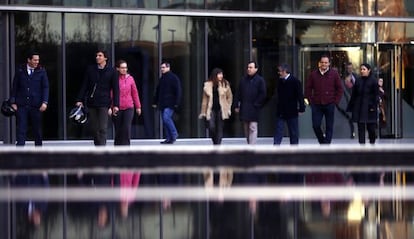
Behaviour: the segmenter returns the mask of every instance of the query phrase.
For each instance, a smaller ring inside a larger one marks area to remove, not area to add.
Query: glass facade
[[[180,108],[175,118],[180,136],[184,138],[205,137],[204,123],[198,117],[201,101],[202,85],[214,67],[222,68],[226,79],[230,82],[233,92],[237,91],[239,81],[246,71],[246,63],[250,60],[256,60],[259,65],[259,72],[265,79],[267,87],[266,104],[260,114],[259,137],[272,137],[274,129],[274,95],[277,77],[276,64],[287,62],[303,84],[310,70],[315,69],[317,56],[325,52],[331,55],[333,66],[342,72],[346,61],[351,61],[356,72],[363,61],[376,66],[375,71],[378,77],[386,72],[385,88],[393,100],[388,102],[390,124],[385,131],[389,137],[412,137],[414,131],[404,122],[414,116],[412,110],[414,95],[411,79],[413,53],[412,49],[414,27],[411,17],[414,4],[409,1],[395,0],[386,5],[384,1],[307,0],[285,1],[252,0],[234,1],[187,0],[183,1],[82,1],[78,0],[44,1],[16,1],[12,3],[23,6],[34,5],[85,7],[102,8],[104,12],[96,13],[58,12],[2,11],[0,21],[8,23],[0,25],[5,34],[0,40],[12,39],[0,52],[3,84],[9,87],[16,65],[24,63],[26,52],[31,49],[37,49],[41,55],[41,63],[46,67],[51,83],[51,104],[44,117],[44,138],[48,140],[89,139],[90,135],[83,126],[75,125],[68,120],[67,113],[73,106],[87,65],[94,63],[94,54],[97,49],[104,49],[110,53],[110,65],[120,58],[129,61],[129,69],[137,84],[143,109],[143,115],[134,118],[132,137],[139,139],[161,138],[163,134],[158,111],[151,107],[154,92],[160,74],[159,65],[162,60],[170,61],[174,72],[180,77],[184,94]],[[242,127],[236,113],[225,124],[225,137],[243,137]],[[2,118],[1,138],[10,143],[9,136],[14,137],[14,121]],[[335,119],[336,129],[335,138],[348,138],[348,132],[340,127],[347,119],[338,112]],[[309,108],[301,119],[301,137],[312,138],[314,133],[306,122],[310,118]],[[150,9],[153,14],[111,14],[111,7],[118,9]],[[195,13],[200,9],[212,10],[210,17],[191,16],[193,8]],[[187,9],[186,12],[165,15],[156,9],[165,10]],[[401,21],[381,21],[381,17],[397,17],[401,17]],[[312,15],[337,16],[338,18],[312,19]],[[299,13],[288,18],[280,18],[279,13]],[[341,20],[340,15],[355,16],[356,20]],[[363,21],[359,16],[377,16],[371,21]],[[232,14],[251,12],[251,16],[238,17]],[[108,123],[109,138],[113,138],[111,121]],[[0,96],[7,98],[9,89],[4,89]],[[309,14],[309,19],[304,19],[300,12]],[[214,15],[219,13],[229,13],[226,17]],[[257,16],[265,11],[269,17]]]
[[[217,67],[222,68],[234,94],[238,89],[239,81],[246,73],[247,61],[256,60],[267,87],[266,103],[260,114],[259,133],[263,144],[272,145],[275,119],[275,94],[277,87],[277,65],[286,62],[304,85],[311,70],[317,68],[320,54],[330,54],[332,65],[344,78],[346,63],[351,62],[354,71],[358,73],[360,64],[366,62],[372,65],[376,77],[383,79],[386,98],[385,109],[386,125],[378,129],[379,139],[391,138],[396,145],[414,136],[414,45],[414,2],[410,0],[181,0],[47,0],[0,0],[0,100],[9,97],[12,79],[17,65],[26,63],[26,53],[31,50],[39,51],[41,64],[46,67],[50,82],[50,98],[48,110],[43,116],[43,139],[50,141],[72,141],[75,146],[93,145],[82,141],[91,138],[87,125],[76,125],[68,120],[68,112],[73,107],[87,66],[95,63],[95,53],[98,48],[109,52],[109,63],[113,66],[118,59],[126,60],[137,85],[142,105],[142,115],[133,119],[132,139],[160,139],[163,135],[159,111],[152,107],[154,92],[160,76],[160,63],[164,60],[171,62],[171,69],[181,80],[183,93],[182,102],[174,118],[181,138],[189,138],[189,144],[207,136],[204,123],[199,117],[203,84],[212,70]],[[250,199],[221,201],[219,188],[212,188],[218,191],[219,198],[214,201],[199,200],[173,202],[172,206],[159,198],[132,202],[128,218],[123,217],[118,197],[111,204],[106,223],[100,223],[101,213],[95,198],[69,201],[50,200],[39,228],[28,218],[30,201],[32,191],[19,201],[0,200],[0,219],[0,227],[4,238],[301,238],[414,238],[413,213],[411,199],[389,198],[362,201],[359,197],[348,201],[334,201],[295,199],[288,202],[283,198],[260,201],[256,204]],[[80,189],[95,192],[104,177],[109,190],[115,191],[123,164],[131,159],[141,159],[138,153],[126,154],[111,148],[111,167],[94,171],[78,171],[79,161],[89,162],[87,157],[75,162],[73,155],[63,155],[73,167],[69,169],[50,169],[49,182],[35,185],[75,190]],[[341,167],[323,170],[321,180],[332,182],[338,179],[338,185],[350,186],[345,192],[365,183],[386,185],[391,194],[401,184],[410,186],[414,180],[410,165],[393,165],[393,156],[386,156],[384,162],[394,167],[377,165],[373,173],[370,165],[360,171],[358,167],[348,170]],[[298,169],[296,164],[290,164],[279,172],[266,164],[235,168],[233,185],[243,187],[253,182],[261,185],[277,185],[296,184],[299,190],[317,184],[318,172],[305,170],[306,175]],[[140,189],[164,186],[161,178],[172,171],[174,185],[194,186],[204,190],[205,169],[211,166],[181,171],[171,167],[167,173],[158,167],[158,157],[153,157],[155,168],[141,170],[137,165],[134,174],[140,172]],[[349,98],[345,94],[335,112],[334,139],[348,139],[354,136],[345,111]],[[224,124],[224,137],[233,140],[237,146],[244,145],[243,131],[238,114],[234,113]],[[300,137],[303,142],[316,142],[311,123],[311,110],[309,106],[299,119]],[[0,116],[0,142],[13,145],[15,138],[15,119]],[[0,189],[13,190],[20,186],[15,178],[28,176],[17,170],[0,171]],[[45,176],[36,173],[39,165],[30,164],[29,174],[43,180]],[[149,145],[159,145],[157,140],[144,140],[145,144],[132,149],[145,149]],[[380,146],[367,158],[375,162],[381,155]],[[236,151],[225,155],[231,160],[245,152]],[[13,4],[25,8],[18,10],[1,10]],[[108,138],[113,139],[112,122],[108,121]],[[211,156],[197,153],[193,157],[209,160]],[[213,178],[219,176],[222,164],[218,163]],[[174,152],[162,157],[175,159]],[[356,222],[350,213],[359,212]],[[353,152],[353,159],[358,160],[361,155]],[[95,159],[99,159],[105,149],[96,154]],[[277,159],[270,150],[270,160]],[[336,152],[331,157],[345,157]],[[56,11],[45,7],[57,7]],[[351,173],[355,181],[349,181]],[[407,172],[400,172],[408,166]],[[0,199],[7,197],[2,193]]]

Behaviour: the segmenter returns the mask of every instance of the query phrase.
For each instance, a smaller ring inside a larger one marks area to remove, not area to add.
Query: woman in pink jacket
[[[112,114],[112,117],[115,129],[115,136],[114,145],[130,145],[131,131],[131,126],[134,114],[134,112],[141,116],[141,106],[138,91],[133,77],[128,74],[128,68],[126,60],[119,60],[116,64],[116,68],[119,73],[119,91],[120,99],[119,110],[116,114]],[[133,201],[140,178],[140,172],[125,171],[120,173],[120,180],[119,178],[121,197],[120,209],[122,217],[127,217],[130,203]]]
[[[116,64],[116,68],[119,74],[119,89],[120,93],[119,106],[119,110],[116,114],[112,114],[112,117],[115,129],[115,134],[114,145],[130,145],[131,131],[131,126],[133,118],[135,111],[139,116],[141,113],[141,105],[137,88],[135,82],[134,78],[128,74],[128,69],[126,60],[119,60]]]

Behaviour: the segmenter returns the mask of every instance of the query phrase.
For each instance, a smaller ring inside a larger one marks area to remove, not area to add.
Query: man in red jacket
[[[337,71],[330,68],[330,58],[326,55],[321,55],[318,69],[311,72],[306,82],[305,91],[305,96],[308,100],[311,106],[312,112],[312,126],[319,143],[322,144],[330,144],[332,139],[333,131],[335,106],[340,102],[343,93],[343,89],[340,77]],[[321,130],[322,118],[325,117],[325,133]]]

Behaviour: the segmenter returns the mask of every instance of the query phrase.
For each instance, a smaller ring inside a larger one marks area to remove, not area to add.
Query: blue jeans
[[[274,144],[276,145],[280,145],[282,141],[284,130],[284,125],[286,121],[286,123],[288,128],[290,141],[290,144],[298,144],[299,142],[299,132],[298,121],[298,117],[287,119],[280,118],[278,117],[276,121],[276,126],[274,136]]]
[[[162,118],[165,135],[166,140],[173,141],[175,141],[178,136],[178,134],[173,120],[174,110],[171,108],[164,108],[162,111]]]
[[[312,109],[312,124],[314,132],[320,144],[330,144],[332,139],[334,119],[335,105],[333,102],[332,104],[322,105],[313,104],[311,105]],[[321,126],[323,117],[325,117],[325,135],[323,132]]]

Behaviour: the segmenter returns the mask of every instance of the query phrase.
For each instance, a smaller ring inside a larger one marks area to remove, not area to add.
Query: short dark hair
[[[290,68],[288,64],[287,63],[284,63],[280,64],[277,66],[288,73],[290,73]]]
[[[170,63],[169,62],[164,60],[164,61],[161,62],[161,65],[165,64],[167,66],[165,67],[170,67]]]
[[[252,60],[248,62],[248,66],[250,64],[254,64],[254,65],[257,70],[259,66],[258,65],[256,61]]]
[[[38,52],[34,51],[30,51],[27,55],[27,59],[32,59],[34,55],[40,55]]]
[[[328,58],[329,62],[331,61],[330,56],[327,54],[322,54],[319,59],[320,60],[323,58]]]
[[[95,53],[95,54],[102,53],[103,54],[106,59],[107,57],[107,60],[109,60],[109,56],[107,51],[102,49],[98,49]]]

